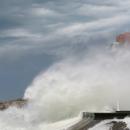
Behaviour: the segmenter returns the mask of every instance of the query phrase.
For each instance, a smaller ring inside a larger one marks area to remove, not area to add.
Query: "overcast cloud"
[[[4,93],[0,93],[0,98],[6,98],[10,97],[12,98],[21,95],[26,87],[31,81],[41,70],[45,70],[52,64],[58,60],[75,55],[78,56],[83,54],[87,51],[89,47],[95,46],[106,45],[110,45],[115,40],[115,36],[120,33],[125,31],[129,31],[130,25],[130,0],[106,0],[108,1],[100,0],[36,0],[3,0],[5,1],[0,0],[0,64],[0,77],[4,76],[6,77],[0,79],[0,83],[1,89]],[[6,90],[10,88],[12,90],[12,94],[7,93],[6,95]],[[15,89],[19,94],[14,96]],[[28,68],[31,70],[27,73]],[[17,83],[15,80],[17,76]],[[29,73],[32,72],[33,74]]]

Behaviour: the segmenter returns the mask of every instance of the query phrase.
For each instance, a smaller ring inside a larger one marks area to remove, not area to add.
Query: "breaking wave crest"
[[[130,62],[130,52],[127,50],[120,50],[111,52],[105,51],[101,51],[93,52],[93,55],[88,54],[81,59],[76,60],[72,59],[64,60],[50,67],[47,71],[40,74],[36,77],[32,83],[25,92],[24,98],[29,99],[29,104],[22,109],[14,108],[10,108],[6,111],[0,112],[0,129],[5,128],[4,130],[57,130],[72,124],[80,119],[79,114],[83,111],[111,111],[116,108],[116,102],[119,101],[120,105],[120,109],[125,109],[126,110],[130,108],[129,101],[130,90],[129,86],[130,68],[129,70]],[[103,121],[96,126],[91,129],[92,130],[98,129],[102,130],[106,130],[109,126],[104,123],[108,121]],[[130,120],[128,117],[125,121],[129,124]]]
[[[96,52],[95,56],[86,55],[86,57],[78,61],[78,64],[75,60],[63,61],[54,65],[50,68],[44,73],[39,75],[28,88],[25,93],[25,98],[31,99],[31,103],[33,107],[39,108],[38,114],[43,113],[43,120],[51,122],[61,120],[67,118],[76,116],[82,111],[103,111],[115,109],[117,101],[121,102],[120,103],[120,109],[129,109],[130,105],[128,104],[129,100],[128,98],[130,93],[129,83],[130,71],[129,67],[130,65],[130,52],[126,50],[117,52],[107,53],[103,51],[99,53]]]

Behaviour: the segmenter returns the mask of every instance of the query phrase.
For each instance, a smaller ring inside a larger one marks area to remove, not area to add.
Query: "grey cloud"
[[[0,62],[4,60],[15,59],[16,61],[21,57],[29,55],[30,61],[31,59],[34,63],[32,55],[38,56],[43,54],[44,55],[48,55],[44,57],[45,62],[51,57],[55,57],[56,59],[65,58],[71,56],[73,57],[74,55],[78,57],[89,51],[88,47],[107,45],[111,44],[115,40],[115,36],[120,33],[130,30],[130,0],[125,0],[125,2],[121,0],[106,0],[108,1],[100,0],[39,0],[0,0]],[[41,55],[39,58],[38,64],[40,64],[40,60],[43,60]],[[25,60],[21,58],[21,62],[25,62]],[[28,67],[27,65],[23,67]],[[40,70],[36,71],[39,72]]]
[[[128,11],[129,4],[128,6],[129,1],[125,1],[126,4],[119,0],[115,1],[108,0],[110,1],[104,1],[100,0],[94,1],[87,0],[86,2],[85,0],[79,1],[80,0],[72,1],[58,1],[60,0],[55,1],[49,0],[51,1],[43,1],[45,2],[40,1],[36,2],[37,1],[22,2],[18,2],[14,0],[13,2],[9,2],[8,0],[6,5],[10,10],[11,11],[7,11],[7,15],[4,16],[9,17],[7,16],[12,15],[14,19],[12,20],[15,22],[12,22],[15,26],[10,25],[13,29],[9,29],[7,25],[5,29],[5,30],[1,32],[1,38],[5,37],[10,38],[8,37],[20,38],[17,44],[20,44],[22,50],[22,46],[27,44],[27,48],[28,48],[35,45],[36,48],[37,45],[44,48],[47,46],[47,48],[53,48],[50,46],[57,46],[57,51],[61,50],[60,49],[60,44],[65,45],[66,43],[66,39],[64,39],[64,36],[69,39],[67,41],[68,43],[70,38],[70,43],[71,45],[71,40],[77,38],[74,36],[82,36],[88,35],[88,37],[86,37],[86,41],[95,33],[99,33],[103,32],[103,34],[108,31],[110,33],[117,33],[119,29],[120,30],[124,30],[128,28],[124,26],[129,24],[129,20],[129,9]],[[11,19],[7,20],[11,25],[11,20]],[[16,42],[14,40],[14,44],[11,44],[16,46]],[[28,47],[28,42],[30,42],[29,46]],[[25,42],[22,45],[21,42]],[[27,41],[24,39],[27,38]],[[17,22],[18,24],[14,23]],[[13,41],[10,42],[13,43]],[[50,51],[52,50],[47,50]]]

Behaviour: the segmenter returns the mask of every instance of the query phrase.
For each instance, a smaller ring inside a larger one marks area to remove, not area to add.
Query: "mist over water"
[[[29,99],[29,104],[22,109],[14,108],[10,108],[4,112],[0,112],[0,128],[4,127],[7,130],[37,130],[35,129],[44,130],[42,129],[49,130],[53,130],[61,128],[61,127],[75,122],[80,119],[79,114],[83,111],[95,112],[96,111],[113,111],[116,107],[117,100],[120,104],[120,110],[130,110],[129,100],[130,90],[129,86],[130,68],[129,70],[130,62],[130,55],[129,48],[127,49],[123,48],[119,49],[113,51],[113,50],[109,48],[102,50],[98,48],[91,53],[86,54],[83,58],[75,59],[77,58],[62,60],[52,66],[45,72],[39,74],[33,81],[30,85],[25,92],[24,98]]]
[[[125,110],[130,110],[129,100],[129,96],[130,92],[129,83],[130,72],[129,68],[130,64],[130,52],[126,49],[122,50],[119,50],[115,52],[110,52],[100,51],[96,52],[94,56],[87,55],[82,59],[77,62],[74,60],[66,60],[61,62],[54,65],[45,72],[34,79],[33,83],[29,86],[25,93],[25,98],[31,99],[32,108],[37,108],[40,110],[35,112],[37,114],[43,114],[42,120],[51,122],[77,116],[80,112],[85,111],[109,111],[116,108],[117,101],[120,103],[120,109]]]

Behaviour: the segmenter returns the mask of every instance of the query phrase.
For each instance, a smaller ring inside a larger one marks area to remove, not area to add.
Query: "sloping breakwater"
[[[94,120],[88,119],[84,119],[82,120],[68,128],[65,130],[96,130],[96,125],[97,125],[105,120]],[[107,124],[109,128],[108,129],[106,127],[106,130],[109,130],[107,129],[111,130],[130,130],[128,127],[126,122],[122,121],[108,121],[110,122],[104,124],[107,126]]]

